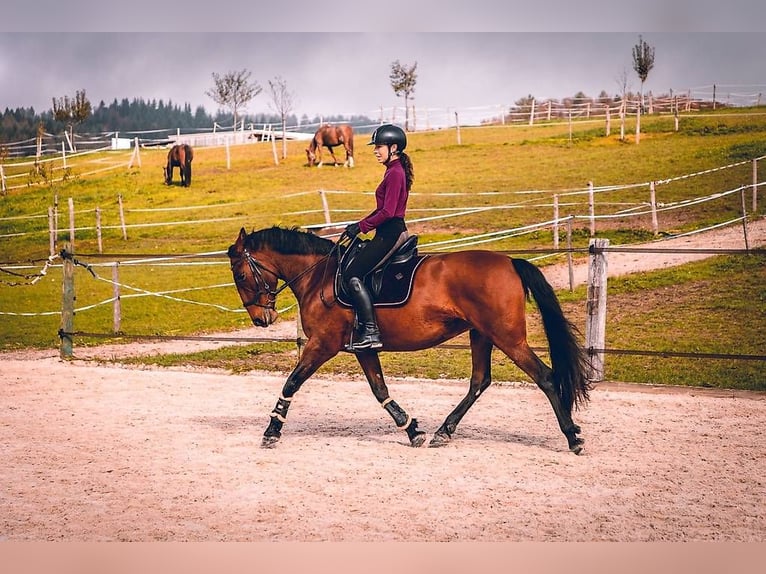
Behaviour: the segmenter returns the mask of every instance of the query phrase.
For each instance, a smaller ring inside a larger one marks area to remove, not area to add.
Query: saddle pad
[[[380,292],[376,293],[372,285],[372,274],[367,275],[364,280],[365,285],[373,298],[375,307],[385,306],[390,307],[400,306],[407,302],[410,296],[415,273],[422,262],[426,259],[429,255],[418,255],[402,263],[388,265],[384,270]],[[345,294],[339,293],[336,288],[335,296],[339,303],[347,307],[354,307],[347,298]]]

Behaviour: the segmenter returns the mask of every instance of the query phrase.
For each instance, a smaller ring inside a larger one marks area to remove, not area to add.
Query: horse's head
[[[278,314],[275,309],[277,283],[278,279],[276,273],[259,261],[246,245],[247,239],[246,230],[242,228],[235,243],[230,246],[227,253],[229,257],[235,285],[244,306],[254,325],[266,328],[277,320]]]
[[[317,157],[315,152],[313,151],[311,147],[309,147],[305,150],[307,155],[308,165],[310,167],[316,165],[317,161],[316,162]]]

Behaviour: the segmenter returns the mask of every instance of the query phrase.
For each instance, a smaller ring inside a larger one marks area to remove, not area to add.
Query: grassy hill
[[[95,277],[78,266],[76,330],[90,333],[110,333],[113,321],[111,304],[99,305],[114,295],[111,281],[116,259],[124,262],[116,269],[122,286],[122,331],[131,334],[193,335],[248,326],[222,255],[241,227],[310,226],[326,221],[320,189],[335,222],[358,220],[375,205],[372,195],[382,173],[362,135],[356,141],[356,168],[306,168],[305,142],[288,142],[288,157],[275,165],[272,145],[267,142],[225,148],[196,148],[191,188],[163,185],[166,149],[140,150],[140,166],[126,167],[130,154],[113,151],[69,159],[66,170],[58,168],[47,174],[53,180],[65,174],[65,181],[47,181],[45,175],[30,174],[30,166],[4,165],[5,175],[31,185],[12,190],[0,199],[0,259],[4,272],[0,286],[0,347],[57,346],[62,282],[59,267],[51,267],[43,278],[35,278],[49,255],[48,210],[58,203],[60,245],[68,239],[70,201],[75,211],[75,257],[91,265]],[[629,122],[626,141],[605,136],[601,123],[575,122],[571,134],[568,124],[460,128],[460,144],[455,129],[410,134],[408,150],[415,166],[415,184],[410,202],[410,228],[425,244],[514,229],[553,219],[554,197],[561,217],[572,215],[572,240],[576,247],[587,247],[590,236],[588,182],[593,182],[598,237],[608,237],[613,244],[643,241],[654,236],[648,208],[649,182],[655,182],[656,201],[662,207],[678,206],[658,214],[659,233],[676,233],[739,218],[742,204],[741,193],[724,193],[752,183],[752,159],[766,155],[766,114],[757,109],[681,117],[679,131],[675,131],[673,117],[643,117],[639,144]],[[752,258],[724,257],[690,267],[675,279],[673,306],[662,306],[662,297],[642,312],[642,302],[668,288],[662,272],[634,288],[618,288],[610,282],[608,341],[617,347],[694,348],[699,352],[763,354],[766,309],[763,261],[754,264]],[[681,365],[675,359],[607,358],[607,377],[637,381],[766,388],[766,369],[760,362],[686,361]],[[287,350],[258,346],[228,359],[206,356],[200,360],[234,368],[267,367],[289,369],[293,359]],[[550,225],[482,246],[496,250],[545,250],[553,247],[553,231]],[[427,354],[384,356],[387,372],[442,375]],[[583,316],[584,292],[561,293],[569,313],[580,322]],[[458,377],[466,377],[467,352],[456,351],[450,360]],[[518,378],[516,368],[497,357],[496,377]],[[191,256],[130,266],[127,261],[146,256]],[[326,368],[354,369],[353,357],[339,357]],[[291,295],[280,296],[278,307],[291,317]],[[97,208],[101,217],[101,255],[95,226]],[[122,203],[127,239],[123,238],[119,204]],[[538,261],[542,265],[561,260],[561,254]],[[562,247],[566,239],[565,226],[558,228]],[[164,297],[147,297],[144,292],[167,292]],[[77,345],[94,343],[90,338],[77,339]],[[539,339],[532,321],[530,340]],[[722,195],[709,201],[694,201],[701,197]],[[97,171],[115,163],[121,166],[108,171]]]

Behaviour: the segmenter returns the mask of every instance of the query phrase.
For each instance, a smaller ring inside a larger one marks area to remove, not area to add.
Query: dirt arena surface
[[[574,414],[586,442],[582,456],[571,455],[543,393],[526,383],[500,383],[490,388],[463,420],[451,444],[441,449],[413,448],[376,402],[362,376],[341,380],[313,376],[296,396],[277,448],[260,449],[260,440],[285,378],[260,371],[241,376],[212,371],[132,368],[101,364],[93,358],[159,351],[158,343],[82,350],[75,360],[61,361],[56,350],[1,354],[0,410],[0,541],[405,541],[416,542],[459,541],[763,541],[766,537],[766,432],[766,393],[665,388],[607,383],[593,390],[589,407]],[[388,379],[391,396],[432,434],[467,390],[467,382]],[[194,350],[200,343],[176,342],[164,350]],[[277,323],[274,328],[294,333],[294,325]],[[620,266],[610,258],[610,274]]]
[[[587,444],[581,457],[571,454],[542,392],[527,384],[493,386],[467,415],[449,447],[412,449],[371,395],[365,380],[310,379],[294,400],[281,442],[275,449],[260,449],[261,438],[284,378],[263,373],[235,376],[218,373],[128,369],[79,362],[65,363],[52,356],[34,361],[4,359],[0,405],[0,486],[0,537],[4,540],[113,541],[657,541],[706,540],[763,541],[766,534],[766,433],[766,396],[756,393],[685,391],[607,385],[592,392],[591,406],[575,415]],[[391,395],[420,421],[422,429],[432,433],[465,392],[466,384],[449,381],[389,380]]]

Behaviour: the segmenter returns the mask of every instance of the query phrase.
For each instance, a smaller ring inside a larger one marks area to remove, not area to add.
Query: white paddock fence
[[[748,162],[741,162],[676,178],[633,184],[602,186],[589,185],[586,189],[566,190],[528,190],[517,193],[525,197],[532,197],[535,203],[528,200],[496,206],[449,208],[445,210],[425,210],[409,220],[413,228],[420,222],[464,216],[492,209],[511,209],[545,205],[555,210],[559,205],[556,197],[566,197],[568,206],[587,206],[587,211],[579,215],[553,219],[516,228],[478,234],[458,240],[449,240],[420,245],[424,250],[439,251],[488,244],[507,238],[570,224],[574,218],[585,219],[592,223],[591,232],[595,234],[595,225],[600,218],[617,217],[635,217],[661,213],[665,210],[682,209],[702,203],[739,195],[743,211],[742,216],[717,225],[742,225],[744,252],[749,252],[747,230],[746,194],[752,193],[752,205],[756,207],[758,192],[762,185],[757,179],[757,159],[753,160],[753,180],[750,184],[677,203],[658,202],[655,195],[657,186],[668,185],[673,181],[702,176],[721,169],[730,169]],[[72,299],[59,311],[20,313],[0,312],[0,315],[21,315],[27,317],[61,315],[62,355],[71,354],[74,336],[99,336],[74,331],[74,317],[104,305],[112,305],[114,321],[112,333],[100,336],[112,336],[122,332],[120,305],[134,297],[156,297],[185,304],[211,306],[223,312],[242,313],[242,309],[197,302],[184,294],[193,291],[234,288],[232,282],[159,291],[122,283],[119,278],[119,268],[131,265],[158,265],[157,255],[148,255],[135,259],[83,264],[97,279],[109,282],[113,288],[113,297],[74,308],[74,286],[69,287],[66,278],[62,288],[65,300]],[[593,381],[603,377],[603,356],[611,351],[603,348],[603,318],[593,310],[604,305],[600,300],[605,291],[606,282],[597,269],[605,266],[597,259],[609,251],[608,245],[594,237],[589,255],[594,272],[588,282],[589,323],[586,327],[586,345],[591,355]],[[53,268],[61,266],[63,275],[74,278],[74,264],[79,263],[72,254],[75,236],[86,230],[91,231],[99,226],[75,226],[75,217],[81,218],[93,210],[76,211],[70,198],[68,239],[73,243],[60,253],[64,256],[62,265],[57,264],[60,230],[52,208],[48,214],[48,229],[41,229],[38,233],[47,233],[52,246],[51,255],[41,272],[28,275],[33,282]],[[596,198],[608,196],[608,192],[628,188],[636,189],[649,194],[649,199],[637,200],[631,207],[622,203],[617,210],[595,214]],[[349,218],[346,210],[330,210],[326,195],[368,192],[321,191],[301,192],[317,195],[323,208],[310,213],[323,213],[325,221],[314,225],[316,229],[342,226],[348,220],[332,221],[338,216]],[[179,256],[166,256],[162,264],[184,266],[203,264],[210,265],[227,265],[223,251]],[[119,230],[123,240],[128,240],[131,227],[191,225],[242,218],[207,218],[190,221],[170,221],[150,223],[135,222],[127,224],[123,215]],[[572,248],[568,237],[566,249],[555,248],[542,257],[565,254],[570,262],[570,289],[571,285],[571,257],[577,250]],[[209,206],[190,206],[172,209],[197,210],[219,209],[226,206],[217,205],[214,209]],[[100,267],[109,269],[111,279],[100,278],[95,271]],[[22,273],[24,266],[20,265],[7,269]],[[42,214],[34,220],[43,222],[47,216]],[[296,339],[300,348],[302,336],[299,332]],[[204,263],[190,260],[212,258]],[[763,358],[756,356],[744,356],[747,360]],[[131,214],[138,215],[146,210],[140,209]],[[578,202],[570,201],[579,197],[583,200]],[[657,353],[667,357],[667,351]],[[274,341],[268,337],[262,341]]]
[[[65,249],[62,253],[62,296],[61,320],[59,332],[61,358],[73,357],[74,340],[75,336],[95,338],[130,337],[121,331],[121,304],[131,297],[153,296],[175,301],[214,307],[222,311],[238,313],[246,312],[240,307],[233,309],[219,305],[201,303],[180,297],[181,293],[199,289],[214,289],[225,288],[234,291],[234,284],[229,282],[211,286],[155,292],[121,284],[119,280],[119,265],[156,263],[159,258],[150,256],[142,260],[127,261],[94,265],[79,261]],[[599,382],[605,379],[605,355],[610,354],[632,354],[665,357],[689,357],[699,359],[729,359],[753,361],[766,361],[766,355],[660,351],[643,349],[606,349],[607,276],[609,241],[605,239],[591,239],[589,249],[585,329],[585,348],[589,356],[588,375],[590,381]],[[113,297],[96,304],[75,308],[75,268],[78,264],[88,270],[94,278],[110,283],[113,287]],[[114,321],[112,333],[91,333],[75,331],[74,323],[75,315],[102,305],[112,304]],[[295,342],[299,353],[306,340],[298,320],[296,338],[274,337],[194,337],[144,336],[132,337],[140,339],[173,339],[217,341],[227,341],[240,343]],[[112,279],[101,278],[93,267],[111,268]],[[711,254],[741,252],[752,252],[748,250],[711,250],[706,251]],[[448,343],[441,345],[446,348],[468,348],[468,346]],[[205,256],[223,256],[223,253],[196,254],[197,258]],[[545,353],[548,348],[534,348],[534,350]],[[759,253],[766,256],[766,251],[760,249]],[[132,293],[126,295],[122,293],[126,289]],[[227,260],[221,265],[229,265]],[[631,251],[630,247],[621,250]]]

